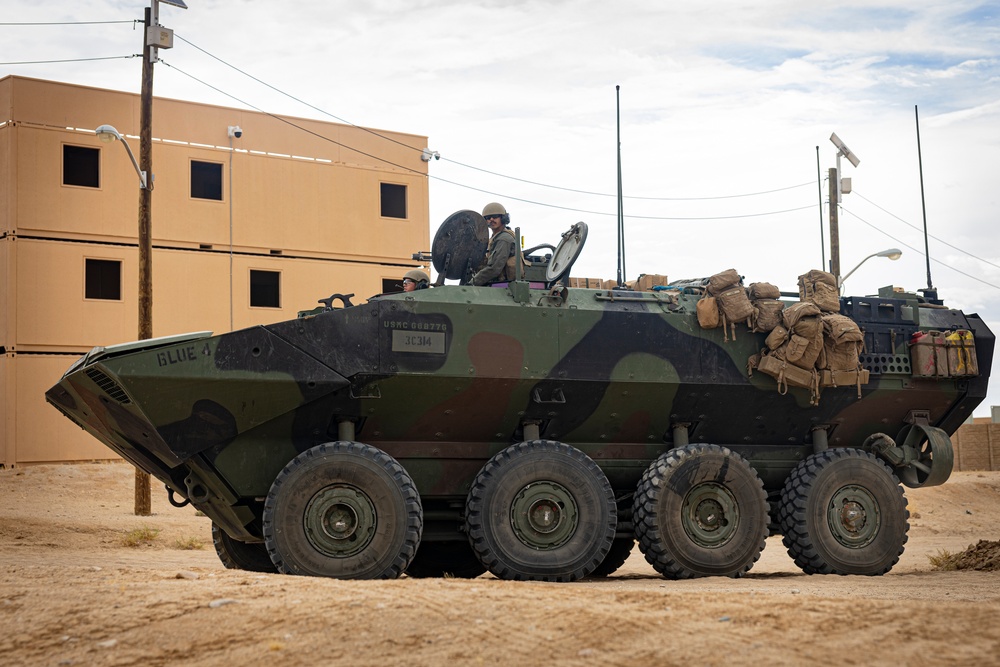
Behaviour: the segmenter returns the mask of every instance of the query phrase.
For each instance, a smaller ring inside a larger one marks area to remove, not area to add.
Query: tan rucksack
[[[798,277],[800,300],[815,303],[823,312],[840,312],[840,305],[839,288],[837,279],[833,274],[818,270],[812,270]]]

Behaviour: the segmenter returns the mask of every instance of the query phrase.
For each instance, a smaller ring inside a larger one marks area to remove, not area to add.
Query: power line
[[[19,65],[42,64],[72,63],[77,62],[86,62],[119,59],[129,59],[138,57],[142,54],[131,54],[133,55],[121,56],[99,57],[89,58],[67,59],[52,60],[24,61],[0,62],[0,65]]]
[[[851,215],[855,218],[884,235],[915,252],[921,256],[926,256],[923,252],[895,237],[845,208],[841,204],[841,210]],[[994,284],[965,272],[935,258],[931,257],[931,260],[942,266],[993,288],[1000,290],[1000,286]]]
[[[887,214],[919,232],[923,232],[922,229],[908,222],[902,218],[887,210],[854,190],[853,193],[865,201]],[[1000,269],[1000,266],[990,261],[975,255],[944,240],[933,235],[927,234],[937,241],[984,263],[994,267]]]
[[[303,127],[287,119],[263,110],[219,88],[200,79],[161,59],[161,63],[229,98],[247,106],[261,113],[318,138],[359,154],[414,174],[448,184],[502,198],[544,207],[591,215],[608,216],[617,214],[556,205],[504,194],[463,184],[423,172],[362,151]],[[639,220],[685,221],[706,221],[749,218],[788,213],[812,208],[812,205],[790,209],[741,215],[701,217],[674,217],[629,215],[628,218]]]
[[[222,64],[276,92],[333,119],[414,151],[422,152],[423,148],[416,148],[368,128],[359,125],[335,115],[258,78],[175,33],[175,37]],[[594,192],[547,184],[503,174],[460,162],[446,157],[440,157],[444,161],[459,166],[495,176],[536,186],[580,194],[608,197],[617,197],[617,194]],[[707,201],[755,196],[774,193],[812,185],[811,181],[806,183],[758,192],[708,197],[666,197],[624,196],[625,199],[656,201]],[[677,219],[722,219],[720,218],[672,218]]]
[[[69,25],[99,25],[108,24],[141,23],[144,21],[137,19],[131,20],[97,21],[54,22],[0,22],[0,26],[46,26]]]

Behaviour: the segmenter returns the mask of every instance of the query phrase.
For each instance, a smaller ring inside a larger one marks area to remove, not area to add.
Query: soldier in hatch
[[[513,280],[516,245],[516,240],[509,226],[510,218],[504,207],[498,203],[489,203],[483,210],[482,214],[492,233],[489,242],[485,262],[472,279],[472,284],[479,286]]]
[[[429,277],[427,273],[418,269],[413,269],[405,273],[403,280],[403,292],[410,292],[421,289],[429,288]]]

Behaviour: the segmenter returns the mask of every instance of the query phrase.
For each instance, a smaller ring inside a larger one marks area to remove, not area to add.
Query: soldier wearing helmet
[[[485,262],[472,279],[472,285],[485,285],[495,282],[509,281],[514,279],[514,269],[516,246],[516,240],[509,226],[510,216],[502,205],[494,202],[486,205],[482,213],[492,233],[489,242]]]
[[[429,285],[429,277],[427,273],[418,269],[413,269],[405,273],[403,280],[403,292],[410,292],[421,289],[426,289]]]

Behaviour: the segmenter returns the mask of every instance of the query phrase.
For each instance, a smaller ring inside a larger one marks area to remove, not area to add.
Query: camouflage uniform
[[[485,265],[473,276],[472,284],[479,286],[485,285],[495,282],[509,281],[515,279],[509,267],[509,261],[514,255],[516,242],[512,231],[507,227],[491,236],[488,246]]]

